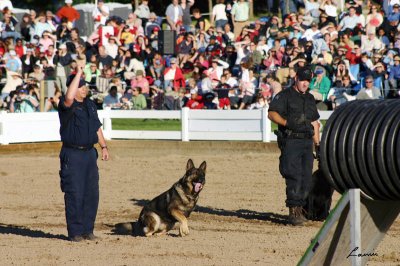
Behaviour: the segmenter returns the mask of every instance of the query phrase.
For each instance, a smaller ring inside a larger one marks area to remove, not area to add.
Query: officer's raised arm
[[[71,83],[69,85],[66,94],[64,102],[64,104],[66,107],[70,107],[73,103],[76,96],[77,96],[81,79],[83,74],[83,67],[78,65],[77,70],[77,72]]]

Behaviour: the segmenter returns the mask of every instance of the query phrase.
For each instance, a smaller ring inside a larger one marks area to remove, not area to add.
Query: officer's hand
[[[296,119],[292,118],[294,117],[290,117],[286,120],[286,124],[285,127],[290,130],[296,129],[297,124]]]
[[[83,71],[85,67],[85,63],[82,61],[78,61],[77,64],[77,71],[83,72]]]
[[[105,148],[103,149],[102,150],[102,160],[107,161],[108,161],[110,157],[109,154],[108,150],[109,149]]]
[[[320,146],[319,144],[314,146],[315,152],[314,158],[318,161],[320,160]]]

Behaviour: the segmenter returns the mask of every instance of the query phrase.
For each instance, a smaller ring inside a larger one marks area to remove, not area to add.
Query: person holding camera
[[[45,103],[45,111],[48,112],[53,112],[58,111],[58,107],[60,99],[62,95],[61,90],[57,89],[56,90],[53,97],[48,98],[46,102]]]
[[[314,143],[317,159],[319,156],[319,145],[320,141],[319,128],[319,116],[314,98],[308,91],[309,85],[313,74],[309,68],[297,73],[294,86],[282,91],[276,95],[270,104],[268,112],[268,118],[278,125],[278,130],[274,132],[278,135],[278,144],[281,152],[279,169],[286,182],[286,205],[289,209],[289,223],[296,226],[301,225],[307,220],[303,209],[306,203],[306,199],[312,188],[313,150]]]
[[[53,61],[54,66],[55,64],[56,70],[55,68],[56,74],[56,81],[59,88],[65,93],[67,89],[66,85],[67,77],[69,76],[70,72],[70,67],[69,67],[73,60],[70,53],[68,53],[67,49],[67,45],[64,43],[60,45],[56,55],[54,56]]]
[[[335,83],[335,86],[330,89],[328,94],[327,97],[328,101],[331,103],[333,111],[334,110],[340,105],[343,104],[348,101],[346,97],[346,93],[348,95],[354,95],[354,91],[351,84],[351,80],[349,75],[345,75],[340,78],[342,79],[337,79]]]
[[[36,108],[39,106],[39,102],[33,96],[29,95],[27,90],[25,88],[21,87],[17,89],[17,93],[12,96],[10,107],[10,112],[15,113],[28,113],[35,112]]]

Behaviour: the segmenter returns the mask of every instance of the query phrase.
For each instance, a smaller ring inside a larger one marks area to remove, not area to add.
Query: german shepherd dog
[[[202,162],[199,168],[195,168],[193,161],[189,158],[186,168],[186,172],[183,177],[174,184],[170,189],[156,197],[144,206],[139,216],[138,222],[133,227],[133,235],[149,236],[156,235],[162,235],[174,228],[173,227],[177,221],[180,225],[179,230],[179,236],[184,236],[189,234],[188,221],[187,219],[193,210],[199,198],[199,194],[202,190],[205,184],[206,162]]]

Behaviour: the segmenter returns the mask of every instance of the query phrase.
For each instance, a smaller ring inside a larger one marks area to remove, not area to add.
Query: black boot
[[[301,225],[305,222],[307,221],[303,213],[303,209],[301,206],[297,206],[295,207],[289,207],[289,223],[295,226],[297,226]]]

